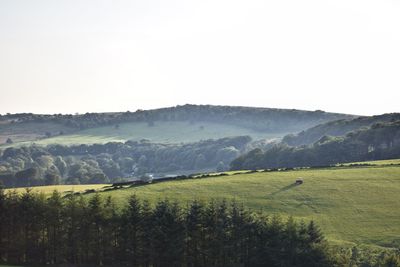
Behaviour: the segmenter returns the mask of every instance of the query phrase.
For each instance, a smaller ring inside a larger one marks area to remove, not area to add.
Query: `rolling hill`
[[[368,162],[375,166],[348,167],[270,172],[241,173],[224,176],[172,181],[100,192],[100,196],[110,196],[120,204],[125,203],[128,197],[133,194],[143,199],[148,199],[154,203],[159,199],[166,198],[180,202],[184,204],[194,198],[199,200],[220,199],[234,199],[255,211],[259,211],[269,215],[278,214],[284,216],[293,215],[296,219],[314,220],[321,226],[328,240],[333,243],[345,245],[358,244],[386,247],[394,247],[400,244],[400,210],[398,209],[400,184],[400,160],[390,161]],[[303,177],[304,183],[298,186],[294,186],[294,182],[298,177]],[[90,197],[92,193],[84,195]]]
[[[231,169],[235,170],[246,169],[258,169],[290,167],[321,166],[325,166],[348,162],[374,160],[391,159],[400,157],[400,120],[398,121],[383,123],[376,123],[370,127],[357,130],[340,137],[324,136],[311,145],[292,147],[282,142],[274,145],[264,151],[258,148],[254,149],[231,162]]]
[[[27,141],[18,143],[17,146],[36,144],[37,145],[48,145],[55,144],[66,145],[89,144],[102,144],[110,142],[124,142],[128,140],[137,141],[144,139],[156,143],[163,143],[167,144],[195,142],[210,139],[219,139],[225,137],[243,136],[244,135],[249,136],[256,140],[261,139],[267,139],[269,140],[282,137],[283,133],[271,133],[258,131],[238,126],[220,123],[208,122],[191,123],[180,121],[156,121],[153,126],[149,127],[147,123],[143,122],[131,122],[119,124],[117,129],[114,125],[92,128],[78,131],[70,134],[60,135],[48,138],[44,138],[34,141]]]
[[[386,114],[373,116],[369,117],[361,117],[350,119],[346,119],[338,120],[320,124],[311,128],[301,132],[294,135],[293,134],[285,136],[282,141],[287,144],[291,146],[295,146],[308,145],[318,141],[321,137],[326,136],[342,136],[352,131],[358,130],[362,128],[367,128],[371,126],[376,123],[385,123],[392,122],[400,120],[400,113],[392,113]]]
[[[150,110],[139,110],[135,112],[99,113],[88,113],[79,115],[64,115],[60,114],[44,115],[27,113],[19,114],[9,114],[0,116],[0,145],[8,146],[20,143],[27,145],[33,142],[41,144],[53,144],[57,143],[66,144],[99,143],[114,141],[122,141],[148,139],[153,142],[191,142],[213,138],[212,139],[231,136],[248,135],[256,139],[270,139],[301,131],[325,122],[355,117],[350,115],[317,111],[309,111],[282,109],[200,105],[185,105],[175,107]],[[6,144],[9,137],[14,144]]]
[[[141,198],[149,199],[154,201],[160,198],[167,198],[179,201],[184,203],[194,198],[205,200],[212,198],[220,198],[235,199],[249,208],[271,214],[292,215],[297,218],[307,220],[315,220],[322,228],[328,239],[334,242],[364,244],[392,247],[400,244],[400,210],[398,209],[400,184],[400,166],[376,166],[368,167],[292,171],[282,172],[266,172],[190,180],[174,181],[111,191],[100,193],[104,196],[111,196],[119,202],[125,201],[129,195],[135,194]],[[292,185],[298,177],[304,178],[304,184],[297,186]]]

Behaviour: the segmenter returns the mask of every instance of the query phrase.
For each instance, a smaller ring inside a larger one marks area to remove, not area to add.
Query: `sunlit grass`
[[[146,138],[152,142],[171,143],[192,142],[209,139],[217,139],[227,137],[248,135],[256,139],[271,139],[283,136],[286,133],[278,134],[268,134],[256,131],[246,128],[218,123],[202,122],[191,124],[187,122],[160,122],[156,121],[154,126],[150,127],[145,123],[140,122],[134,123],[124,123],[120,124],[117,130],[114,125],[89,129],[76,132],[72,134],[53,137],[39,140],[33,143],[42,145],[55,144],[67,145],[76,144],[88,144],[114,142],[123,142],[129,140],[134,140],[139,141]],[[34,142],[23,142],[18,145],[28,145]]]
[[[293,171],[242,173],[230,172],[228,176],[219,176],[195,179],[171,181],[108,191],[103,191],[105,185],[69,185],[34,187],[33,191],[42,192],[48,194],[56,189],[61,192],[74,191],[82,192],[89,189],[97,189],[102,196],[111,196],[118,203],[120,207],[126,203],[129,196],[135,194],[142,199],[148,199],[153,203],[160,199],[167,198],[173,201],[178,201],[184,205],[194,199],[206,201],[210,199],[223,199],[234,200],[255,211],[259,211],[268,214],[279,214],[283,216],[293,215],[296,219],[314,220],[320,225],[329,241],[335,244],[358,244],[389,247],[399,246],[400,242],[400,166],[378,166],[359,167],[341,167],[322,169],[309,169]],[[302,185],[295,186],[294,181],[300,177],[305,181]],[[24,192],[24,188],[18,188],[16,192]],[[84,196],[90,197],[91,193]]]
[[[366,167],[360,168],[309,170],[278,172],[267,172],[175,181],[104,192],[100,193],[105,196],[111,195],[119,204],[125,203],[128,197],[133,194],[153,202],[161,198],[166,198],[178,201],[185,204],[194,198],[199,200],[218,199],[233,199],[256,211],[261,211],[268,214],[292,215],[299,219],[314,220],[321,226],[328,239],[335,242],[347,242],[386,246],[393,246],[394,243],[400,244],[400,211],[399,207],[400,197],[400,167]],[[294,182],[299,177],[304,178],[304,184],[295,187]]]
[[[22,187],[13,189],[13,188],[4,190],[7,192],[16,191],[14,192],[21,193],[26,192],[26,190],[31,190],[32,192],[36,192],[40,193],[49,194],[56,190],[61,193],[70,192],[85,192],[83,191],[92,189],[97,190],[103,188],[103,187],[109,185],[107,184],[85,184],[83,185],[52,185],[46,186],[26,187]]]
[[[387,165],[396,165],[400,164],[400,159],[391,159],[387,160],[383,160],[369,161],[355,162],[343,164],[344,165],[352,165],[356,164],[363,165],[361,164],[370,165],[384,166]]]

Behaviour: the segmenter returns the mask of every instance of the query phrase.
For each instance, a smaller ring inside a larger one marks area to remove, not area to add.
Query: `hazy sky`
[[[174,0],[109,1],[93,0],[56,0],[41,1],[0,0],[0,113],[12,112],[63,113],[136,110],[190,103],[252,106],[334,111],[358,114],[375,114],[387,112],[400,112],[400,0],[272,0],[242,0]]]

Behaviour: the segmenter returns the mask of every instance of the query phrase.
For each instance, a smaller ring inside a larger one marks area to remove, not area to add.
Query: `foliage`
[[[57,123],[71,127],[81,129],[93,128],[106,125],[110,125],[114,126],[126,122],[145,122],[150,126],[154,126],[156,121],[186,121],[190,123],[206,121],[214,122],[218,123],[222,122],[233,125],[260,130],[277,131],[275,132],[293,131],[308,128],[319,123],[344,118],[348,118],[353,117],[348,115],[333,113],[328,113],[321,111],[309,111],[281,109],[243,107],[200,105],[184,105],[174,107],[151,110],[138,110],[134,112],[104,113],[89,113],[73,115],[64,115],[60,114],[46,115],[42,115],[29,113],[13,114],[8,114],[1,117],[2,120],[11,121],[15,123],[38,122],[38,123],[51,122]]]
[[[400,121],[395,122],[374,124],[369,128],[348,133],[345,137],[335,137],[325,136],[321,138],[316,142],[309,146],[292,147],[282,143],[278,144],[265,151],[258,149],[251,151],[247,154],[239,157],[231,163],[231,170],[250,169],[258,169],[288,167],[325,166],[340,163],[359,161],[400,158]]]
[[[132,193],[155,204],[159,198],[166,198],[184,204],[194,198],[205,201],[212,198],[224,199],[234,199],[249,208],[268,214],[292,215],[297,219],[313,220],[322,228],[327,239],[333,242],[341,244],[365,244],[370,246],[389,247],[396,247],[400,246],[397,236],[400,231],[400,209],[398,209],[400,185],[400,166],[358,166],[360,167],[321,168],[285,171],[244,173],[218,177],[210,177],[199,179],[176,180],[101,192],[104,197],[111,196],[121,206]],[[295,181],[300,177],[304,180],[303,184],[295,186]]]
[[[59,184],[63,183],[72,184],[101,184],[118,181],[122,178],[134,176],[138,178],[151,173],[160,176],[165,173],[170,174],[194,172],[200,172],[205,170],[214,171],[218,168],[224,168],[235,158],[245,150],[252,138],[245,136],[183,144],[157,144],[144,141],[139,142],[133,141],[128,141],[124,143],[114,143],[70,146],[54,145],[45,147],[33,146],[16,148],[12,147],[5,149],[0,158],[0,180],[6,187],[16,187]]]
[[[229,203],[223,201],[218,203],[213,201],[206,203],[195,201],[190,202],[187,209],[167,200],[159,200],[153,208],[146,202],[139,201],[133,194],[121,210],[116,210],[114,202],[111,198],[103,199],[97,193],[87,200],[72,196],[64,200],[56,191],[47,199],[40,195],[28,191],[22,195],[5,194],[0,190],[0,260],[7,264],[20,264],[37,265],[52,264],[132,266],[312,266],[334,266],[322,233],[308,230],[318,228],[313,224],[297,223],[291,219],[284,221],[278,217],[264,217],[251,212],[235,202]]]
[[[295,135],[293,134],[288,135],[283,138],[283,142],[291,146],[309,145],[317,141],[324,136],[342,136],[352,131],[356,131],[361,129],[370,127],[377,123],[387,123],[396,121],[400,120],[400,113],[393,113],[389,114],[378,115],[369,117],[359,117],[351,119],[345,119],[327,122],[323,123],[301,132]]]

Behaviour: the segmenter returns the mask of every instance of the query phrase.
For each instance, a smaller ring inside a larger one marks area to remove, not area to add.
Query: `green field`
[[[395,165],[400,165],[400,159],[393,159],[389,160],[381,160],[371,161],[355,162],[343,164],[344,165],[348,165],[346,166],[353,165],[358,165],[356,164],[363,165],[361,164],[370,165],[378,166]]]
[[[95,189],[93,190],[98,190],[104,187],[104,186],[108,186],[108,184],[86,184],[82,185],[59,185],[41,186],[33,187],[29,188],[33,192],[48,194],[50,194],[56,190],[61,193],[70,192],[83,192],[86,190]],[[20,188],[11,189],[7,189],[4,191],[9,192],[10,192],[14,191],[18,193],[25,193],[28,188],[20,187]]]
[[[56,189],[61,192],[72,191],[84,191],[88,189],[97,189],[102,196],[111,196],[120,205],[125,204],[129,196],[134,194],[143,199],[148,199],[153,203],[159,199],[166,198],[179,201],[184,205],[195,198],[200,200],[219,199],[235,200],[256,211],[260,211],[266,214],[279,214],[283,216],[291,215],[298,219],[314,220],[320,225],[329,241],[336,244],[349,245],[353,244],[386,247],[400,246],[400,166],[385,165],[392,161],[377,161],[382,166],[338,167],[323,169],[306,169],[293,171],[240,173],[235,174],[231,172],[229,176],[222,176],[155,183],[147,185],[107,191],[103,191],[105,185],[71,185],[36,187],[33,189],[47,194]],[[294,181],[301,176],[305,182],[301,185],[295,186]],[[22,192],[26,189],[19,188],[17,192]]]
[[[0,146],[6,146],[5,143],[8,138],[11,138],[14,143],[43,140],[47,131],[53,135],[58,135],[61,131],[66,134],[70,133],[74,131],[74,129],[55,123],[49,122],[37,123],[31,122],[23,123],[8,123],[8,124],[0,122]]]
[[[234,199],[252,209],[270,214],[292,215],[298,219],[313,220],[317,221],[330,241],[337,243],[351,243],[373,245],[388,247],[400,244],[400,211],[399,207],[400,197],[400,167],[381,167],[343,168],[315,170],[307,170],[280,172],[265,172],[189,180],[173,181],[105,192],[100,193],[105,196],[111,195],[117,202],[124,203],[129,196],[134,194],[152,201],[162,198],[167,198],[185,203],[194,198],[202,200],[213,198],[219,198]],[[297,177],[303,177],[304,184],[297,186],[292,185]]]
[[[272,134],[264,133],[241,127],[231,125],[214,123],[207,122],[191,124],[187,122],[162,122],[156,121],[154,126],[150,127],[145,123],[124,123],[120,124],[117,130],[114,125],[105,127],[94,128],[75,132],[71,134],[67,134],[33,141],[20,142],[13,145],[29,145],[33,143],[42,145],[55,144],[67,145],[78,144],[82,144],[105,143],[114,141],[119,142],[130,140],[138,140],[146,139],[153,142],[168,143],[194,142],[209,139],[215,139],[227,137],[248,135],[255,139],[274,139],[282,136],[286,133],[278,134]]]

